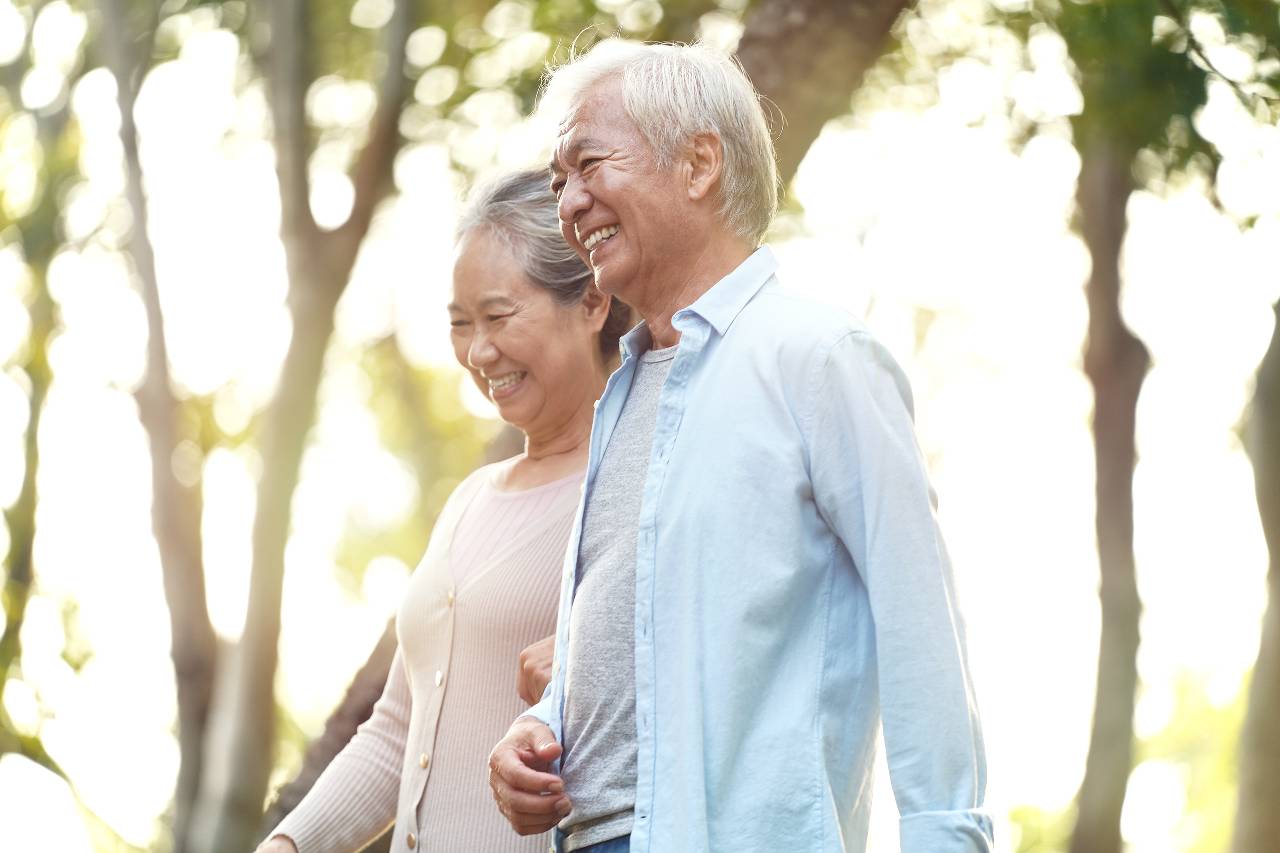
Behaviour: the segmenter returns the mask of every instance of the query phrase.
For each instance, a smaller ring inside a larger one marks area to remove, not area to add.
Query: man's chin
[[[621,272],[611,265],[606,264],[593,268],[594,281],[598,290],[607,295],[621,297],[620,289],[624,287],[626,282],[626,276],[619,273]]]

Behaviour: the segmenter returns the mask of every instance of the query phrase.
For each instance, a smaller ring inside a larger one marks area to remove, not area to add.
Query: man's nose
[[[591,203],[591,198],[580,180],[573,176],[569,176],[566,180],[560,195],[558,205],[558,217],[570,232],[582,212],[589,208]]]

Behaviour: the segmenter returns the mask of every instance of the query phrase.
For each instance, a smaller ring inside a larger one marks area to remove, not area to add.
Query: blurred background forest
[[[1280,3],[1275,0],[676,0],[354,0],[163,0],[0,0],[0,548],[5,567],[0,642],[0,849],[242,851],[304,791],[376,699],[392,655],[388,620],[449,490],[486,457],[512,452],[492,409],[451,360],[446,311],[457,200],[476,178],[545,161],[554,129],[530,117],[543,68],[605,35],[712,42],[734,51],[776,109],[787,200],[771,236],[789,285],[860,314],[906,367],[966,610],[989,751],[989,799],[1001,851],[1277,851],[1280,842],[1280,343],[1272,343],[1280,280]],[[893,796],[881,774],[871,850],[897,849]]]

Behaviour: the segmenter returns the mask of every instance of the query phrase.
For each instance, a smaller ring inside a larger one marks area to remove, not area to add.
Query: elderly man
[[[758,245],[776,209],[776,175],[771,138],[756,93],[733,60],[704,47],[614,43],[599,47],[555,72],[543,102],[565,106],[551,170],[565,240],[592,266],[599,289],[631,303],[645,320],[623,340],[623,361],[597,405],[583,502],[566,559],[552,680],[541,701],[514,723],[489,759],[494,797],[517,832],[538,833],[558,824],[562,850],[728,853],[732,851],[859,851],[866,845],[877,723],[882,722],[904,853],[988,850],[993,829],[981,808],[986,780],[983,745],[949,563],[933,513],[933,497],[912,432],[910,390],[898,365],[857,321],[781,289],[772,252]]]

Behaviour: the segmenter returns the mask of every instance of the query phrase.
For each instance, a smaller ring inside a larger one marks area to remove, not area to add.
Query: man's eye
[[[601,162],[600,158],[585,158],[580,163],[580,167],[585,170]]]
[[[556,197],[559,197],[565,184],[565,180],[554,180],[551,185],[551,190]]]
[[[512,315],[508,314],[492,314],[487,316],[487,320],[492,323],[506,318]]]

